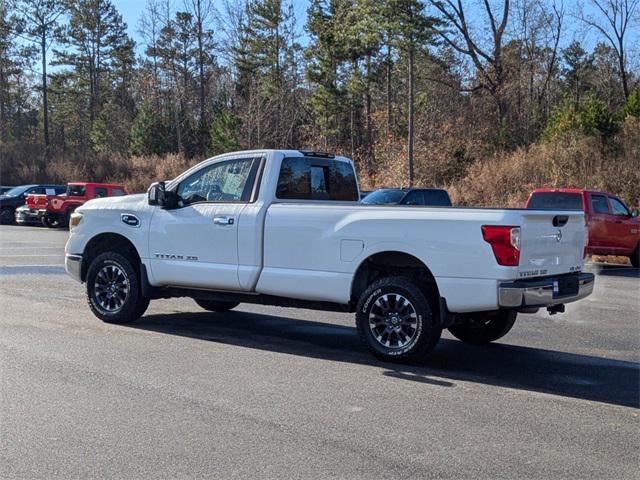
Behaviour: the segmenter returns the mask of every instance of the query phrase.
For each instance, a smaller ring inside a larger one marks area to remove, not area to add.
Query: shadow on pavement
[[[345,326],[237,311],[225,313],[183,313],[152,315],[143,317],[128,327],[227,344],[319,359],[354,363],[386,369],[384,376],[446,387],[454,387],[453,379],[545,393],[631,407],[640,407],[640,364],[631,362],[497,343],[482,347],[469,346],[454,340],[443,339],[422,364],[402,365],[384,363],[373,358],[359,341],[355,328]]]
[[[631,278],[640,278],[640,269],[629,266],[619,265],[601,265],[593,264],[589,270],[597,275],[608,276],[624,277]]]

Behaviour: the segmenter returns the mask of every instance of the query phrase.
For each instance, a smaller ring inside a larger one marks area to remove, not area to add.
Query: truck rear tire
[[[59,220],[54,220],[49,217],[45,215],[45,216],[42,217],[41,221],[42,225],[48,228],[56,228],[60,226],[60,224]]]
[[[230,310],[234,308],[239,305],[239,302],[235,302],[215,301],[209,300],[193,299],[202,309],[214,312],[225,312]]]
[[[87,300],[91,310],[95,316],[107,323],[123,324],[131,322],[143,315],[149,304],[149,299],[142,296],[138,275],[132,263],[128,258],[117,252],[108,252],[98,255],[91,263],[86,276]]]
[[[514,324],[517,316],[517,312],[510,310],[501,310],[497,312],[477,313],[467,317],[463,323],[450,326],[449,330],[453,336],[466,343],[476,345],[483,345],[498,340],[504,336],[510,331]]]
[[[434,348],[440,338],[442,329],[438,325],[433,313],[434,309],[427,297],[410,279],[403,277],[388,277],[373,282],[362,294],[358,302],[356,314],[356,325],[360,339],[373,355],[382,360],[398,362],[422,357]]]

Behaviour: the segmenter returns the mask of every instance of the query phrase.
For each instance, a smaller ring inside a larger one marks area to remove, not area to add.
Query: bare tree
[[[514,3],[516,19],[512,35],[517,41],[518,54],[515,64],[508,66],[516,76],[517,92],[509,91],[509,95],[517,104],[518,116],[516,126],[525,137],[520,139],[529,142],[539,133],[541,122],[545,122],[549,108],[548,95],[553,77],[557,73],[558,63],[558,55],[564,19],[564,3],[554,1],[550,3],[543,0],[519,0]]]
[[[508,102],[502,90],[505,82],[505,74],[502,56],[504,44],[505,31],[507,26],[510,8],[510,0],[503,0],[501,18],[497,18],[493,7],[488,0],[483,0],[484,10],[488,18],[490,29],[490,39],[482,39],[478,33],[473,31],[469,22],[462,0],[428,0],[441,15],[445,26],[437,29],[439,34],[447,45],[451,47],[456,51],[468,57],[472,62],[477,73],[476,84],[466,89],[471,91],[484,90],[490,94],[496,103],[500,125],[506,117],[508,110]]]
[[[160,83],[159,68],[159,61],[158,42],[162,28],[161,7],[159,0],[147,0],[143,15],[140,18],[138,31],[144,40],[147,47],[144,53],[151,58],[152,63],[154,100],[157,111],[160,103],[159,92]]]
[[[589,0],[589,5],[598,13],[594,14],[590,14],[585,11],[584,4],[579,4],[579,12],[575,15],[589,27],[594,29],[600,33],[610,44],[615,51],[617,57],[623,92],[626,100],[630,94],[629,82],[627,69],[626,48],[626,37],[630,29],[640,2],[640,0]]]
[[[204,153],[204,133],[206,120],[205,117],[205,85],[207,81],[205,70],[206,65],[211,56],[212,42],[212,32],[210,28],[211,23],[214,19],[215,11],[211,0],[187,0],[186,4],[188,11],[192,14],[196,30],[197,56],[197,60],[199,91],[199,130],[198,134],[200,151]]]

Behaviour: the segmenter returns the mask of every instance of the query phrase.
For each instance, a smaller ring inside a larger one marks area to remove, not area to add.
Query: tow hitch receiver
[[[547,307],[547,311],[548,311],[550,315],[554,315],[558,313],[564,313],[565,311],[565,305],[563,304],[556,304],[558,305],[554,305]]]

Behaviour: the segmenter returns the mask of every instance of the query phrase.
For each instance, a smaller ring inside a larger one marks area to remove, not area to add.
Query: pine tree
[[[198,129],[198,141],[199,153],[203,154],[205,150],[206,136],[206,84],[215,64],[215,59],[213,53],[214,49],[213,32],[209,27],[215,10],[211,0],[190,0],[188,4],[189,11],[192,16],[195,29],[195,41],[197,50],[196,57],[196,62],[198,82],[198,104],[199,108]]]
[[[342,85],[339,71],[345,56],[336,31],[337,24],[336,17],[339,2],[332,0],[312,0],[307,13],[307,23],[306,28],[312,38],[305,52],[307,63],[306,76],[314,88],[309,103],[315,114],[315,119],[320,129],[320,133],[324,138],[326,150],[330,143],[336,146],[340,138],[341,126],[340,118],[344,112],[344,98],[346,93]]]
[[[298,44],[295,39],[293,5],[282,0],[255,0],[247,4],[246,19],[240,31],[240,44],[235,53],[238,76],[238,90],[245,110],[250,113],[251,122],[256,124],[249,132],[249,144],[261,147],[268,146],[285,145],[291,137],[290,131],[297,128],[295,115],[288,116],[290,112],[295,112],[295,90],[298,86],[292,81],[296,76]]]
[[[31,67],[36,52],[34,46],[23,46],[19,44],[17,36],[18,27],[20,20],[14,15],[9,14],[7,1],[0,0],[0,143],[6,143],[10,137],[21,132],[12,132],[12,126],[16,126],[19,122],[17,117],[20,110],[20,105],[25,105],[28,94],[20,84],[19,80],[23,77],[27,68]]]
[[[190,155],[194,150],[194,138],[193,125],[197,123],[193,117],[191,107],[193,94],[196,89],[196,81],[194,75],[196,71],[197,43],[193,21],[193,16],[188,12],[178,11],[173,19],[169,19],[161,31],[157,46],[157,53],[160,59],[160,67],[168,81],[170,95],[168,109],[170,113],[172,128],[172,133],[169,144],[171,150],[181,152]]]
[[[575,41],[562,51],[563,60],[565,65],[562,72],[566,86],[571,93],[576,109],[579,106],[583,95],[590,89],[593,73],[593,56],[588,54],[582,47],[579,42]]]
[[[47,53],[58,27],[58,20],[64,11],[62,3],[58,0],[19,0],[15,5],[19,20],[16,26],[19,32],[28,40],[37,44],[39,48],[41,64],[41,83],[43,123],[43,135],[45,146],[45,156],[49,155],[49,112],[47,78]]]
[[[110,0],[80,0],[68,2],[69,24],[59,36],[59,40],[66,49],[56,52],[56,64],[70,66],[88,92],[88,105],[91,125],[99,115],[103,103],[103,90],[109,92],[112,86],[111,79],[106,75],[119,65],[131,67],[133,63],[133,43],[126,33],[126,25]]]
[[[402,52],[406,55],[408,88],[408,107],[407,122],[408,126],[407,143],[408,179],[409,186],[413,186],[414,178],[414,153],[415,111],[415,61],[417,53],[429,45],[435,43],[435,33],[434,26],[438,23],[435,18],[427,16],[424,10],[424,5],[418,0],[389,0],[386,5],[387,12],[385,16],[389,22],[389,29],[392,35],[392,43]]]
[[[210,129],[210,135],[211,153],[214,155],[236,150],[240,148],[240,144],[237,137],[237,132],[240,121],[227,107],[220,107],[214,114]]]
[[[135,155],[160,155],[166,151],[165,137],[162,124],[155,112],[151,102],[145,101],[142,105],[132,125],[130,138],[131,144],[131,152]]]

